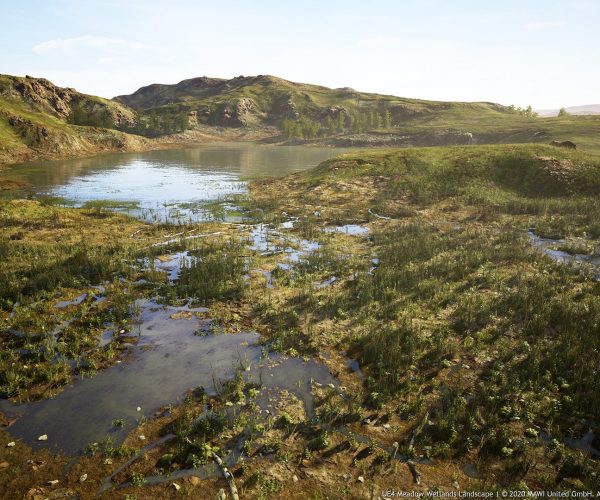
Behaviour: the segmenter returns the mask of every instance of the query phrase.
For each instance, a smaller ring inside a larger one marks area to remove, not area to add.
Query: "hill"
[[[530,109],[523,109],[487,102],[453,102],[431,101],[360,92],[348,87],[333,89],[316,85],[292,82],[269,75],[258,75],[226,79],[203,77],[189,79],[173,85],[155,84],[141,88],[132,94],[115,97],[114,101],[136,110],[140,117],[135,133],[152,136],[188,130],[219,127],[258,130],[266,140],[319,143],[343,146],[423,146],[498,143],[549,142],[553,140],[573,140],[586,148],[599,149],[600,117],[580,117],[540,118]]]
[[[113,101],[80,93],[70,88],[59,87],[44,79],[0,75],[0,164],[27,160],[39,157],[61,157],[85,155],[101,151],[109,151],[139,149],[149,146],[147,139],[137,137],[112,129],[133,127],[136,122],[136,115],[132,110]]]

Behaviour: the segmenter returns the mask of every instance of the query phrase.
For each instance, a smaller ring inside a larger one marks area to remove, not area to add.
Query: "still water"
[[[14,166],[2,173],[4,178],[26,182],[26,187],[20,192],[63,198],[77,206],[105,200],[121,203],[123,208],[135,215],[150,220],[201,220],[209,217],[205,208],[208,203],[223,200],[246,192],[248,179],[266,176],[281,175],[310,168],[325,160],[352,150],[341,148],[261,145],[250,143],[215,143],[193,148],[175,149],[137,153],[104,154],[89,158],[59,161],[40,161]]]

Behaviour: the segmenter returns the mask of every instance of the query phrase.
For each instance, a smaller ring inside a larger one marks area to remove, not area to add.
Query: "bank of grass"
[[[259,205],[275,214],[283,210],[319,225],[340,221],[371,222],[373,233],[370,244],[379,261],[376,271],[353,273],[336,286],[321,290],[304,287],[265,304],[274,337],[284,348],[310,351],[346,349],[360,361],[366,374],[364,406],[394,414],[410,423],[404,433],[395,436],[405,452],[477,463],[485,477],[500,484],[524,484],[534,487],[598,487],[599,467],[591,455],[561,445],[562,438],[580,439],[600,418],[600,408],[596,403],[600,381],[595,365],[600,344],[600,286],[590,268],[560,265],[532,248],[526,234],[528,227],[554,237],[577,237],[589,247],[596,247],[599,232],[600,158],[536,145],[378,150],[329,160],[316,169],[281,180],[256,182],[251,193]],[[556,440],[545,446],[540,438],[541,434]],[[338,270],[338,259],[326,259]]]

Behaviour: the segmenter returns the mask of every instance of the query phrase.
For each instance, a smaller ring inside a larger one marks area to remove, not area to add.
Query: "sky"
[[[271,74],[290,80],[415,98],[458,101],[489,101],[544,109],[600,102],[600,0],[251,0],[167,0],[0,0],[0,73],[44,77],[61,86],[69,86],[83,92],[106,97],[132,93],[139,87],[153,83],[176,83],[184,79],[202,76],[229,78],[241,75]]]

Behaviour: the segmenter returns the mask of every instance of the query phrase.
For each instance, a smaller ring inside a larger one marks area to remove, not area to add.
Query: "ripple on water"
[[[0,410],[7,415],[21,415],[10,429],[10,433],[33,447],[45,447],[70,453],[78,453],[90,443],[100,441],[109,434],[118,444],[134,426],[138,418],[170,403],[177,403],[188,390],[201,386],[210,394],[216,394],[215,382],[230,379],[238,369],[244,369],[247,381],[260,382],[264,388],[284,389],[296,394],[304,403],[308,414],[312,413],[311,379],[324,384],[337,384],[324,365],[316,362],[278,356],[262,357],[263,351],[256,332],[214,335],[195,335],[200,330],[207,330],[204,321],[194,314],[207,312],[205,308],[163,306],[152,300],[137,301],[139,309],[139,342],[133,347],[131,360],[111,367],[92,377],[79,380],[54,398],[20,405],[0,400]],[[114,428],[111,422],[116,419],[123,419],[128,423],[122,428]],[[48,435],[48,440],[41,443],[36,440],[42,434]]]

